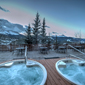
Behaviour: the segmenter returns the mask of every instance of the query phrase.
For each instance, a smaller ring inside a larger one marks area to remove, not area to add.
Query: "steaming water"
[[[85,85],[85,66],[79,66],[72,64],[67,64],[66,68],[59,68],[60,70],[66,78],[77,83],[79,85]]]
[[[13,67],[7,68],[0,68],[0,85],[40,85],[41,81],[42,83],[43,76],[43,72],[41,68],[37,66],[31,67],[26,67],[25,64],[19,64],[15,65],[11,66]]]

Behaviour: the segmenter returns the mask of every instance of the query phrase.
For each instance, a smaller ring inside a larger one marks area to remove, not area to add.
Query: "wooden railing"
[[[0,51],[8,51],[12,52],[14,50],[18,47],[24,47],[24,49],[26,45],[29,51],[32,50],[38,50],[38,46],[36,45],[30,45],[26,44],[18,45],[13,45],[9,44],[11,45],[0,45]]]
[[[24,49],[26,45],[28,47],[28,51],[33,50],[39,50],[39,46],[37,45],[32,44],[32,45],[25,44],[19,45],[13,45],[9,44],[11,45],[0,45],[0,51],[10,51],[10,52],[14,50],[18,47],[24,47]],[[85,44],[78,44],[79,46],[83,46],[85,50]],[[67,45],[68,47],[68,49],[72,49],[72,48]],[[75,46],[75,44],[71,44],[69,45]],[[56,45],[54,45],[53,49],[54,49]],[[45,45],[45,46],[49,47],[46,45]]]
[[[9,44],[11,45],[0,45],[0,51],[10,51],[10,52],[14,50],[16,50],[14,49],[20,46],[25,46],[23,45],[13,45]]]

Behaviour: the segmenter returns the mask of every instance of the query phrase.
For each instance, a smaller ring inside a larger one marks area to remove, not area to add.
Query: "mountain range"
[[[26,30],[28,26],[25,25],[25,26],[19,24],[15,24],[10,22],[9,21],[4,19],[0,19],[0,34],[9,35],[22,35],[20,34],[24,35],[25,31]],[[57,37],[67,37],[64,35],[60,35]],[[31,29],[32,29],[32,28],[31,27]]]
[[[26,31],[27,26],[23,27],[23,25],[18,24],[14,24],[10,22],[9,21],[4,19],[0,19],[0,34],[2,34],[9,35],[7,34],[14,35],[18,35],[25,32],[25,29]]]
[[[28,26],[25,25],[25,26],[19,24],[15,24],[10,22],[9,21],[4,19],[0,19],[0,35],[2,35],[6,36],[7,35],[13,37],[17,37],[15,38],[20,37],[18,38],[23,37],[24,37],[23,34],[24,34],[26,29],[27,29]],[[66,36],[62,34],[58,35],[57,34],[57,39],[60,41],[67,41],[65,40],[72,41],[76,41],[80,40],[80,38],[75,38]],[[56,35],[52,35],[52,38],[56,39]],[[81,39],[81,40],[85,41],[85,39]]]

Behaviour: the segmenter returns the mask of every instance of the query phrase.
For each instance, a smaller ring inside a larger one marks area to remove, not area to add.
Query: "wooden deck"
[[[47,80],[45,85],[73,85],[64,79],[64,78],[59,75],[55,67],[55,63],[61,58],[57,59],[49,59],[39,60],[37,61],[44,65],[47,71]]]

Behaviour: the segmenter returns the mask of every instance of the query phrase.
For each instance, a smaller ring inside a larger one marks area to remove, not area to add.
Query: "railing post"
[[[10,44],[10,52],[12,52],[12,44]]]
[[[27,63],[27,46],[25,46],[25,63]]]

